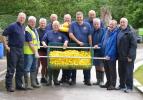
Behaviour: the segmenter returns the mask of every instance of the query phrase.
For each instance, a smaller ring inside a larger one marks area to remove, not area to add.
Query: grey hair
[[[99,18],[94,18],[93,20],[93,24],[97,23],[96,22],[100,24],[101,22]]]
[[[71,19],[71,15],[69,14],[65,14],[64,16],[64,20],[67,16],[68,17]]]
[[[26,20],[26,14],[23,12],[21,12],[19,13],[17,18],[20,18],[18,17],[23,16]]]
[[[41,23],[43,21],[47,23],[47,20],[44,18],[40,18],[39,23]]]
[[[35,23],[36,21],[36,17],[32,16],[29,16],[28,21],[33,20]]]
[[[94,10],[90,10],[88,13],[88,14],[92,13],[96,15],[96,12]]]
[[[120,21],[123,20],[128,23],[128,19],[124,17],[123,16],[120,20]]]

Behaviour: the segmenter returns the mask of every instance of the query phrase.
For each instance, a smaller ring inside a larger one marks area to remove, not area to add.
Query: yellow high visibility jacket
[[[31,34],[32,38],[32,42],[34,47],[37,52],[40,47],[40,43],[38,34],[31,29],[30,29],[28,25],[25,29],[25,31],[26,31]],[[28,44],[28,42],[25,42],[24,45],[24,54],[34,54],[32,51],[32,50]]]

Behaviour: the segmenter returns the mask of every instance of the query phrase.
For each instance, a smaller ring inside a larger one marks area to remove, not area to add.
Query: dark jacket
[[[134,61],[136,57],[137,42],[137,40],[134,29],[132,27],[128,26],[125,30],[119,29],[119,32],[117,38],[117,43],[118,57],[119,60],[127,61],[127,58],[130,58]]]

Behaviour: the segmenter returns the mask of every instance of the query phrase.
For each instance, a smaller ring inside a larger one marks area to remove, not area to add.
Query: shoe
[[[97,83],[93,83],[93,85],[99,85],[99,81],[95,82]]]
[[[122,87],[121,87],[117,87],[116,90],[122,90],[123,91],[127,89]]]
[[[106,84],[104,85],[100,85],[101,88],[106,88],[110,87]]]
[[[45,78],[41,78],[41,83],[47,83],[47,80]]]
[[[52,81],[48,81],[46,84],[46,86],[52,86]]]
[[[26,88],[22,87],[16,87],[16,90],[26,90]]]
[[[56,86],[61,84],[60,83],[59,81],[54,81],[54,85]]]
[[[124,92],[127,93],[131,93],[132,91],[132,89],[125,89]]]
[[[58,82],[63,83],[67,82],[66,81],[65,79],[62,79]]]
[[[116,90],[116,88],[115,87],[111,85],[112,86],[107,87],[107,90]]]
[[[14,88],[7,88],[7,91],[10,92],[14,92],[15,91]]]
[[[69,80],[69,85],[75,85],[76,83],[76,81],[72,81],[74,80],[70,81]]]
[[[88,86],[91,86],[91,82],[89,81],[84,81],[84,84]]]

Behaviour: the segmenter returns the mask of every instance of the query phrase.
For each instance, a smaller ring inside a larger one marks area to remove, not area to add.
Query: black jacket
[[[133,62],[135,60],[136,56],[137,42],[137,40],[134,29],[132,27],[128,26],[125,30],[119,29],[119,32],[117,36],[117,47],[118,59],[120,60],[127,61],[127,58],[131,58]]]

